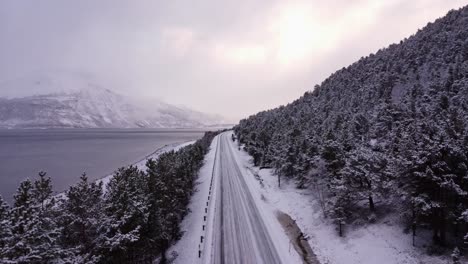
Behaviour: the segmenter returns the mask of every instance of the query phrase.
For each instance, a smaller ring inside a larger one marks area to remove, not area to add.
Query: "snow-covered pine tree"
[[[345,164],[345,158],[343,154],[343,150],[341,145],[335,141],[333,136],[330,136],[323,146],[321,151],[321,155],[322,159],[326,162],[326,166],[328,173],[327,175],[332,178],[338,175],[342,169]]]
[[[468,225],[468,209],[466,209],[461,215],[460,219],[458,219],[466,224],[464,225]],[[466,234],[464,235],[463,240],[464,245],[468,245],[468,230],[466,230]]]
[[[33,195],[36,201],[36,202],[40,204],[42,210],[43,210],[46,202],[50,197],[51,199],[51,194],[53,193],[52,188],[51,178],[49,177],[46,178],[47,173],[42,171],[38,173],[39,179],[34,182],[34,184]]]
[[[168,250],[170,241],[178,236],[178,228],[179,220],[175,211],[178,210],[175,198],[172,192],[170,183],[173,176],[173,167],[174,151],[160,155],[157,161],[149,160],[146,165],[149,179],[150,203],[149,219],[148,223],[149,227],[150,235],[154,242],[154,248],[162,254],[162,262],[165,261],[166,255],[166,251]]]
[[[8,205],[3,199],[1,195],[0,196],[0,262],[7,262],[6,253],[9,242],[12,237],[11,229],[10,214],[10,209]]]
[[[7,244],[4,254],[7,259],[15,263],[49,263],[54,261],[58,258],[59,250],[58,245],[56,240],[58,235],[57,228],[55,221],[46,209],[42,208],[35,196],[36,190],[30,180],[25,180],[20,185],[14,197],[14,207],[12,208],[11,223],[11,231],[12,235]],[[48,195],[45,199],[51,198]]]
[[[461,264],[461,256],[460,251],[457,246],[456,248],[455,246],[455,248],[452,253],[451,255],[452,259],[452,264]]]
[[[98,243],[103,221],[102,206],[102,201],[103,189],[102,182],[98,183],[93,182],[89,183],[85,173],[80,177],[80,181],[75,185],[70,187],[62,204],[62,212],[60,223],[63,229],[60,239],[63,247],[67,254],[66,261],[74,263],[76,262],[87,263],[94,263],[98,261],[100,256],[99,253]]]
[[[339,236],[344,236],[345,226],[346,225],[351,213],[351,206],[353,202],[352,198],[352,194],[346,184],[341,175],[336,175],[331,179],[329,188],[330,196],[326,202],[327,214],[334,223],[336,224]]]
[[[41,257],[42,261],[47,262],[52,262],[60,257],[61,253],[61,250],[58,239],[60,235],[61,229],[58,223],[58,217],[61,213],[59,208],[57,206],[55,197],[52,197],[53,189],[51,178],[46,176],[45,172],[39,172],[39,179],[34,180],[34,187],[32,193],[35,206],[38,207],[38,214],[39,220],[36,226],[39,237],[36,238],[36,250]]]
[[[5,257],[10,261],[22,262],[29,261],[37,262],[41,260],[30,254],[33,253],[32,244],[30,246],[31,232],[38,219],[37,209],[34,205],[34,200],[32,196],[33,186],[30,180],[25,180],[20,184],[14,197],[14,205],[12,209],[11,222],[11,228],[12,236],[3,252]]]
[[[138,256],[144,254],[144,247],[147,242],[143,239],[141,234],[148,220],[148,189],[146,175],[135,166],[131,166],[126,168],[121,168],[115,172],[109,183],[107,184],[103,207],[105,214],[101,230],[100,247],[103,251],[103,256],[102,261],[108,263],[116,263],[123,261],[133,262],[138,260]]]
[[[386,157],[383,153],[371,149],[371,146],[361,146],[347,154],[346,164],[341,173],[342,174],[346,184],[353,194],[353,198],[357,204],[360,201],[367,201],[370,212],[374,212],[376,198],[383,202],[382,197],[388,196],[392,186],[390,174],[388,171],[388,162]]]
[[[186,215],[187,211],[187,207],[189,203],[193,188],[196,174],[196,170],[192,169],[192,166],[196,168],[199,161],[191,158],[188,153],[187,149],[182,149],[177,152],[178,154],[175,160],[173,185],[174,189],[174,193],[177,201],[178,214],[180,219],[181,219]]]

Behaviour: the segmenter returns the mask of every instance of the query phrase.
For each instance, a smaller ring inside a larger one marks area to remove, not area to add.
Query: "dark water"
[[[63,191],[70,185],[76,182],[82,173],[86,172],[90,179],[97,179],[109,174],[119,167],[133,163],[143,158],[157,149],[167,144],[192,140],[200,138],[204,132],[197,130],[99,130],[95,129],[77,130],[0,130],[0,193],[7,201],[11,202],[14,193],[19,183],[26,178],[34,179],[39,171],[46,171],[53,181],[55,191]]]

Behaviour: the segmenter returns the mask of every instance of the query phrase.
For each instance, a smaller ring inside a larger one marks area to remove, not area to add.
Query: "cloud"
[[[90,72],[119,92],[147,97],[162,98],[170,103],[186,105],[202,111],[222,114],[229,117],[241,118],[259,111],[287,103],[298,97],[338,69],[368,54],[411,35],[428,22],[446,14],[452,8],[457,8],[467,4],[460,0],[417,0],[413,1],[395,0],[378,1],[372,0],[337,0],[321,1],[299,0],[292,1],[266,0],[251,1],[243,0],[203,0],[197,1],[177,0],[165,1],[85,0],[72,2],[56,0],[5,0],[0,3],[0,81],[27,76],[33,72],[60,69],[77,72]]]
[[[267,51],[265,47],[261,45],[256,44],[238,45],[231,45],[222,43],[220,44],[214,44],[213,50],[214,56],[218,61],[220,63],[225,64],[223,63],[235,64],[244,66],[254,64],[265,64],[267,57]]]
[[[161,38],[162,48],[176,57],[183,57],[189,51],[192,46],[194,42],[194,33],[191,29],[187,28],[177,27],[166,27],[162,29]]]

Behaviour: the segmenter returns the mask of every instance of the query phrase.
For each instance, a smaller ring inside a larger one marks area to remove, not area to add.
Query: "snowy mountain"
[[[226,123],[221,117],[194,111],[185,107],[179,107],[155,100],[144,101],[131,99],[107,89],[103,88],[90,78],[82,75],[62,74],[36,76],[32,78],[20,79],[0,84],[0,128],[135,128],[139,127],[150,128],[187,128],[211,126]],[[32,91],[35,95],[24,95]]]

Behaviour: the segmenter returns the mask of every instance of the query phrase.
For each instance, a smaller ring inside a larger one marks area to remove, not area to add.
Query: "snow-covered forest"
[[[389,214],[396,214],[403,228],[409,235],[417,236],[423,231],[432,233],[427,238],[432,245],[428,250],[432,253],[453,251],[457,254],[468,246],[468,25],[468,6],[452,12],[421,29],[415,35],[361,59],[349,66],[338,71],[297,100],[285,106],[259,113],[241,121],[235,128],[236,135],[254,160],[255,165],[274,168],[280,185],[282,179],[293,179],[299,188],[312,188],[321,201],[324,215],[331,221],[336,223],[337,235],[346,236],[347,228],[373,222]]]
[[[36,180],[26,180],[21,183],[14,197],[14,203],[10,207],[0,196],[0,263],[152,263],[158,255],[165,259],[165,253],[172,242],[181,236],[179,224],[188,212],[187,206],[194,189],[194,183],[212,140],[217,133],[208,131],[202,139],[177,151],[173,151],[162,154],[155,160],[148,160],[145,172],[134,166],[119,168],[107,185],[103,186],[102,182],[90,182],[84,174],[78,183],[68,189],[63,196],[53,196],[53,184],[46,174],[41,172]]]

